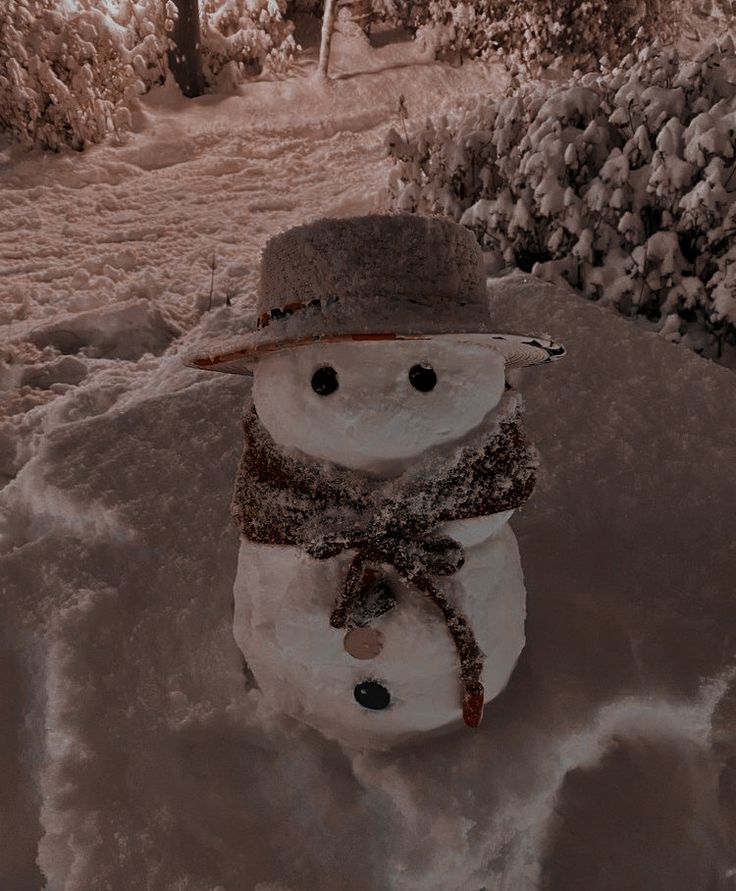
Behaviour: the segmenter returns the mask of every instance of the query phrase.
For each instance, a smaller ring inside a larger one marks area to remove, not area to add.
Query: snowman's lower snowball
[[[301,548],[260,544],[242,539],[235,588],[234,636],[255,675],[262,693],[275,708],[352,747],[379,749],[461,721],[461,701],[456,650],[434,605],[388,572],[393,589],[398,593],[397,606],[373,622],[384,638],[380,653],[370,661],[355,659],[343,647],[344,632],[330,627],[327,619],[348,567],[348,553],[322,562],[309,557]],[[525,592],[516,538],[507,522],[511,512],[449,524],[444,529],[465,546],[465,563],[456,575],[441,581],[450,597],[462,607],[486,656],[481,678],[488,700],[497,695],[505,686],[524,644]],[[391,700],[384,709],[366,708],[356,700],[354,689],[368,678],[377,680],[387,691]]]

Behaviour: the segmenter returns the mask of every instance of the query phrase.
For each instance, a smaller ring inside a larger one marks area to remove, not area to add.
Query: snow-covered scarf
[[[315,559],[327,559],[346,551],[354,551],[342,590],[338,594],[329,620],[333,628],[351,628],[361,623],[375,597],[378,566],[390,565],[406,583],[427,595],[442,613],[458,654],[463,695],[463,719],[468,726],[479,726],[485,694],[480,680],[484,657],[465,616],[450,603],[435,582],[435,577],[453,575],[464,563],[463,547],[451,538],[432,531],[445,522],[483,516],[517,508],[529,498],[535,484],[536,454],[526,443],[521,424],[521,397],[509,390],[485,422],[450,452],[437,450],[395,479],[378,479],[319,460],[301,460],[280,450],[261,423],[254,407],[244,416],[245,447],[238,471],[232,505],[233,518],[242,535],[255,542],[299,546]]]

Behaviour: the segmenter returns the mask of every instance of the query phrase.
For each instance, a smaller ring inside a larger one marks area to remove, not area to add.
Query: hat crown
[[[492,318],[493,300],[488,298],[482,251],[470,230],[445,218],[398,214],[320,220],[287,230],[268,241],[262,253],[260,287],[257,305],[257,330],[249,334],[238,349],[193,359],[196,367],[238,373],[250,373],[251,366],[264,354],[317,342],[376,340],[387,341],[453,335],[484,337],[486,345],[504,354],[507,367],[545,363],[564,356],[564,348],[542,336],[536,339],[498,332]]]
[[[424,315],[430,310],[446,317],[459,312],[488,319],[488,308],[482,252],[472,233],[464,227],[444,218],[401,215],[375,215],[338,219],[325,219],[293,228],[274,237],[267,244],[262,254],[258,315],[275,310],[327,300],[340,303],[341,315],[346,322],[352,306],[356,320],[374,311],[390,312],[397,322]]]

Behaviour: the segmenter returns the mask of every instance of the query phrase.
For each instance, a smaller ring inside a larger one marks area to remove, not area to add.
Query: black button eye
[[[409,370],[409,379],[412,386],[420,392],[429,392],[434,388],[437,382],[437,376],[432,367],[428,365],[416,364]]]
[[[338,379],[336,370],[330,366],[324,366],[315,371],[311,379],[311,385],[313,390],[318,394],[322,396],[330,395],[338,389]]]

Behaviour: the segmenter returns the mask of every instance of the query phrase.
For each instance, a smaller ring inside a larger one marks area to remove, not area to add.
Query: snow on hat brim
[[[485,346],[498,352],[504,357],[506,369],[525,367],[546,364],[561,359],[567,353],[564,347],[545,336],[528,336],[511,334],[491,333],[406,334],[388,333],[364,333],[358,334],[312,335],[284,340],[264,342],[253,335],[250,342],[244,343],[241,347],[228,352],[195,356],[184,359],[187,366],[203,370],[244,375],[252,374],[254,365],[265,356],[317,343],[429,340],[443,338]]]

